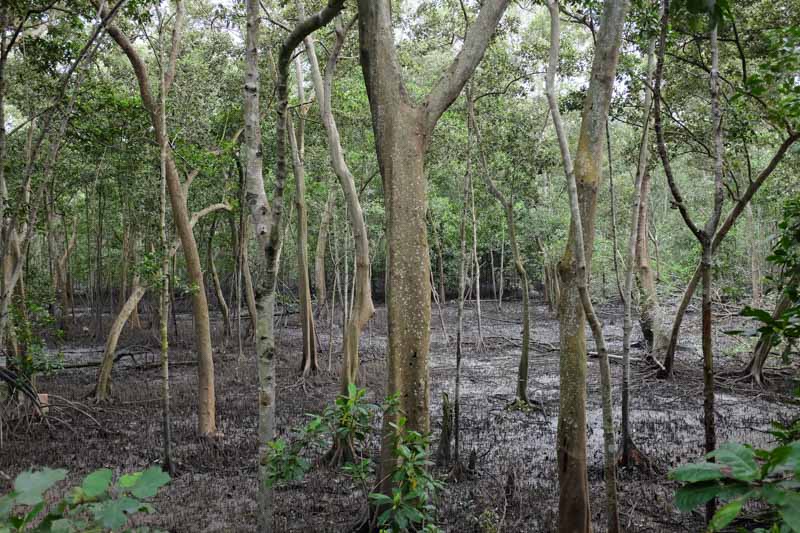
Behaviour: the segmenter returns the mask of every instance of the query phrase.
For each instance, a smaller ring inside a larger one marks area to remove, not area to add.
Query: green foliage
[[[778,275],[768,277],[773,285],[789,302],[788,307],[776,316],[768,310],[747,306],[741,311],[742,316],[753,318],[760,325],[750,334],[757,335],[770,335],[775,346],[785,340],[789,347],[783,352],[786,360],[794,350],[795,344],[800,337],[800,292],[797,281],[800,274],[800,196],[788,200],[784,207],[783,219],[778,226],[781,233],[774,245],[771,254],[767,259],[777,267]]]
[[[19,356],[13,358],[13,364],[22,379],[31,383],[36,374],[49,374],[63,367],[63,355],[59,352],[54,354],[46,349],[46,342],[41,333],[47,331],[54,331],[55,320],[44,305],[30,301],[26,304],[24,314],[19,304],[12,306],[14,332],[18,343],[22,349]],[[61,336],[61,330],[55,330],[57,338]]]
[[[431,475],[430,468],[433,464],[429,459],[430,438],[406,427],[406,418],[401,416],[396,423],[389,424],[394,431],[392,454],[396,461],[395,468],[391,476],[393,488],[391,496],[380,493],[371,493],[368,498],[378,507],[380,513],[377,520],[378,525],[382,530],[394,532],[410,530],[417,531],[434,531],[427,527],[433,523],[435,510],[433,499],[436,492],[442,488],[442,483]]]
[[[676,491],[675,504],[682,512],[687,512],[718,497],[726,503],[716,511],[709,525],[709,531],[720,531],[734,520],[748,501],[759,501],[767,504],[774,513],[775,522],[768,531],[783,532],[800,531],[800,478],[800,441],[795,440],[767,450],[736,443],[728,443],[706,455],[707,460],[713,458],[716,462],[703,462],[684,465],[670,472],[669,477],[684,484]]]
[[[155,496],[160,488],[169,483],[170,477],[158,467],[151,467],[144,471],[121,476],[116,484],[112,484],[113,472],[109,469],[99,469],[87,475],[79,486],[72,487],[68,494],[48,508],[44,495],[58,483],[66,478],[67,470],[45,468],[38,471],[26,471],[16,477],[11,492],[0,497],[0,533],[6,533],[27,531],[68,533],[77,531],[94,532],[119,530],[125,527],[130,517],[138,513],[153,513],[153,507],[144,501]]]
[[[392,452],[396,461],[394,470],[390,473],[394,488],[391,496],[378,493],[369,493],[369,499],[379,510],[377,521],[380,530],[388,532],[417,531],[432,533],[439,531],[433,524],[434,514],[433,498],[442,485],[428,470],[433,463],[429,459],[430,437],[406,428],[406,419],[400,415],[397,422],[389,424],[394,431]],[[267,454],[263,461],[268,470],[267,483],[271,486],[281,482],[299,480],[311,469],[311,462],[302,455],[310,449],[322,447],[328,437],[342,443],[362,444],[366,441],[373,418],[379,407],[365,402],[366,389],[360,389],[352,384],[348,388],[348,394],[340,397],[320,415],[312,415],[309,423],[296,431],[296,437],[290,442],[280,439],[269,442]],[[367,488],[368,480],[374,469],[371,459],[356,457],[354,462],[347,462],[341,469],[356,483]],[[384,416],[397,413],[398,396],[388,397],[381,407]]]

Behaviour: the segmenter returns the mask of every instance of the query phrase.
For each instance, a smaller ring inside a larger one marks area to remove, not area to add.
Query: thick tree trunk
[[[559,530],[563,532],[586,532],[591,530],[586,451],[586,359],[585,320],[589,321],[600,358],[608,532],[619,532],[619,523],[615,465],[616,459],[611,398],[611,386],[607,352],[601,325],[594,312],[588,290],[588,277],[593,248],[597,194],[600,178],[605,128],[621,42],[623,26],[629,2],[610,0],[605,1],[601,28],[597,41],[591,79],[584,106],[574,171],[560,115],[555,84],[560,38],[558,0],[549,0],[548,5],[551,23],[551,44],[547,80],[547,98],[559,141],[570,197],[571,222],[568,243],[559,267],[559,274],[563,284],[559,310],[561,356],[560,403],[557,442],[560,490],[559,509]]]
[[[421,105],[413,104],[402,82],[402,72],[395,52],[390,0],[358,0],[361,63],[369,98],[378,159],[384,186],[386,217],[388,299],[387,304],[389,339],[387,394],[399,393],[399,411],[406,417],[408,429],[425,433],[429,431],[429,397],[428,358],[430,334],[431,289],[429,272],[430,266],[425,219],[426,211],[426,181],[423,169],[425,151],[438,119],[458,96],[482,57],[498,23],[508,4],[508,0],[490,0],[484,3],[478,16],[467,32],[462,49],[449,68],[445,70]],[[395,461],[392,451],[394,430],[389,424],[398,420],[396,414],[384,418],[384,435],[381,456],[381,491],[390,495]]]

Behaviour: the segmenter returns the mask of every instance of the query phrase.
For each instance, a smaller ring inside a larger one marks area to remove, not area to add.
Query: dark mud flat
[[[524,412],[506,409],[513,396],[521,334],[519,304],[509,303],[499,313],[492,302],[484,302],[484,347],[479,350],[474,312],[468,310],[462,385],[462,455],[465,459],[473,449],[477,458],[475,479],[447,485],[438,503],[439,525],[449,532],[482,531],[482,523],[509,532],[538,532],[555,530],[558,498],[555,446],[558,405],[558,328],[554,316],[539,304],[533,311],[534,349],[531,362],[530,396],[540,401],[543,408]],[[215,354],[218,426],[224,437],[213,441],[196,438],[195,394],[196,372],[190,347],[191,322],[181,323],[181,340],[175,341],[172,372],[174,455],[179,467],[176,477],[154,502],[160,514],[144,519],[148,524],[175,532],[255,530],[256,459],[256,372],[252,356],[238,361],[235,341],[223,349],[220,334]],[[130,472],[159,462],[160,449],[159,373],[153,352],[119,362],[114,374],[114,404],[85,406],[93,419],[71,409],[53,409],[61,421],[20,426],[15,434],[6,433],[0,453],[0,490],[8,491],[12,476],[33,465],[69,468],[71,483],[100,466]],[[702,516],[679,514],[670,503],[675,486],[664,475],[671,467],[702,456],[702,390],[698,316],[690,315],[685,322],[675,381],[658,381],[638,350],[633,352],[633,430],[638,447],[651,459],[651,470],[621,470],[620,477],[622,523],[627,531],[690,532],[702,531]],[[791,415],[787,384],[776,378],[770,390],[758,389],[725,376],[740,367],[749,344],[721,333],[740,319],[723,316],[719,318],[716,338],[718,370],[717,419],[719,441],[734,440],[767,445],[769,420]],[[364,511],[365,494],[353,491],[346,477],[320,466],[304,480],[277,489],[276,530],[312,532],[345,532]],[[300,332],[290,315],[279,327],[279,367],[278,426],[282,433],[305,421],[305,413],[320,411],[337,394],[338,331],[334,332],[333,372],[326,371],[304,382],[298,380]],[[597,359],[589,359],[589,473],[595,530],[605,529],[599,382]],[[432,319],[431,367],[433,431],[438,438],[441,416],[441,394],[454,386],[454,345],[443,336],[435,306]],[[362,340],[362,382],[370,389],[369,399],[377,402],[384,395],[386,331],[385,308],[380,308]],[[41,391],[82,402],[93,386],[96,368],[76,368],[39,381]],[[621,310],[617,305],[600,308],[612,354],[621,352]],[[64,350],[67,364],[100,359],[99,347],[88,338],[75,338]],[[156,346],[148,334],[127,334],[120,346]],[[327,325],[320,324],[322,368],[327,369]],[[453,335],[456,309],[447,305],[444,318]],[[505,496],[509,472],[516,479],[510,499]],[[611,363],[615,382],[619,382],[620,364]],[[377,434],[366,453],[377,454]],[[615,407],[619,416],[619,390],[615,390]]]

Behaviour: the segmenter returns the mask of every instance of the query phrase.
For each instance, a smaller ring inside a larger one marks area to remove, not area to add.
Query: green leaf
[[[149,468],[143,472],[131,490],[132,495],[138,498],[146,499],[155,496],[160,488],[167,484],[170,480],[170,476],[162,471],[160,467],[155,466]]]
[[[709,524],[709,530],[714,531],[719,531],[725,527],[734,520],[741,510],[746,498],[740,498],[730,502],[717,510]]]
[[[8,494],[0,497],[0,520],[6,519],[9,515],[15,503],[16,492],[13,491]]]
[[[752,448],[736,443],[726,443],[706,456],[716,458],[718,462],[730,468],[730,477],[744,481],[753,481],[759,478],[760,470],[756,462]],[[727,474],[724,468],[723,472]]]
[[[41,501],[33,507],[24,517],[22,521],[23,525],[31,523],[39,514],[43,510],[45,505],[45,501]]]
[[[800,507],[791,505],[780,508],[780,511],[779,511],[782,518],[786,525],[790,527],[795,533],[800,533]]]
[[[720,465],[715,463],[703,462],[684,465],[674,470],[669,473],[669,478],[678,481],[687,482],[691,483],[696,482],[721,479],[723,476]]]
[[[18,493],[15,499],[17,504],[24,505],[35,505],[43,500],[42,495],[57,482],[65,479],[67,471],[63,469],[53,469],[46,468],[37,472],[27,471],[18,475],[14,482],[14,490]]]
[[[128,497],[124,497],[117,500],[110,500],[97,505],[95,508],[95,517],[101,524],[104,528],[112,530],[121,528],[127,523],[128,519],[126,513],[132,513],[137,511],[141,504],[136,500]]]
[[[722,485],[715,481],[704,482],[691,484],[678,489],[675,496],[675,504],[678,509],[683,512],[687,512],[709,501],[718,495],[722,489]]]
[[[61,518],[52,522],[50,526],[50,533],[73,533],[77,530],[70,519],[65,518]]]
[[[136,473],[126,474],[122,475],[118,482],[118,486],[124,489],[128,489],[134,486],[143,473],[141,472],[134,472]]]
[[[85,497],[93,499],[103,495],[109,488],[113,475],[112,469],[100,469],[88,475],[83,481],[81,487],[85,495]]]

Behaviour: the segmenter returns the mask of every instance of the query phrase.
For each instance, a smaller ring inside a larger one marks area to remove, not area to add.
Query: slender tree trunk
[[[600,178],[605,128],[621,42],[623,26],[628,7],[627,1],[605,1],[602,23],[597,41],[591,79],[585,101],[574,171],[560,115],[555,84],[560,38],[558,0],[548,0],[551,24],[551,44],[547,77],[547,98],[557,134],[569,190],[571,219],[568,243],[559,267],[563,287],[559,310],[561,357],[560,404],[557,441],[560,489],[559,512],[559,530],[563,532],[587,532],[591,530],[586,455],[586,346],[584,324],[589,321],[600,358],[608,532],[620,531],[616,488],[615,455],[610,373],[607,351],[601,325],[594,312],[588,290],[588,270],[592,257],[597,194]]]
[[[328,305],[328,295],[325,262],[328,247],[329,231],[332,213],[336,205],[336,193],[335,188],[331,186],[328,192],[327,198],[320,223],[315,254],[315,292],[317,303],[317,316],[320,318],[327,317],[330,312]]]
[[[774,346],[776,338],[775,334],[771,332],[764,332],[760,337],[754,348],[752,356],[744,370],[743,375],[750,378],[753,382],[760,386],[764,386],[764,379],[763,370],[766,362],[771,351]],[[771,316],[775,320],[785,313],[793,303],[788,293],[784,291],[781,296]],[[798,276],[794,276],[790,282],[790,286],[798,283]]]
[[[146,65],[128,37],[114,25],[107,25],[107,31],[127,56],[137,77],[142,103],[149,113],[158,145],[168,145],[165,156],[166,178],[174,222],[182,244],[189,280],[194,287],[192,301],[196,348],[198,360],[198,430],[201,435],[211,435],[216,433],[213,351],[211,341],[208,307],[205,285],[198,248],[189,219],[185,191],[194,176],[188,176],[186,184],[181,184],[179,173],[169,146],[165,119],[166,109],[156,102],[151,88]],[[177,0],[175,21],[173,25],[171,49],[161,92],[168,94],[174,79],[182,31],[184,12],[182,0]],[[105,20],[109,10],[104,7],[99,11]],[[96,7],[101,8],[100,0],[92,0]]]
[[[762,303],[762,279],[763,275],[761,265],[762,265],[761,240],[761,233],[758,221],[754,214],[751,204],[748,204],[746,210],[749,231],[748,232],[748,244],[750,256],[751,297],[751,305],[754,307],[760,307]]]
[[[468,95],[468,118],[475,132],[483,179],[490,192],[502,206],[506,216],[506,224],[508,228],[509,243],[512,253],[515,270],[520,279],[522,287],[522,344],[518,372],[516,390],[516,400],[522,403],[529,403],[527,392],[528,384],[530,337],[530,311],[529,282],[517,241],[513,202],[508,199],[500,190],[490,176],[487,159],[483,150],[480,129],[477,124],[472,100]],[[501,256],[501,273],[503,269],[503,261]],[[502,274],[501,274],[501,299],[502,295]]]
[[[459,266],[459,287],[457,313],[456,354],[456,366],[454,400],[454,441],[455,445],[453,475],[456,479],[460,478],[463,468],[460,461],[460,389],[461,367],[463,352],[463,338],[464,306],[466,283],[467,254],[466,245],[466,230],[468,207],[468,199],[472,190],[470,162],[468,154],[468,169],[464,176],[462,200],[462,209],[459,230],[460,247]]]
[[[631,221],[626,260],[624,283],[622,296],[624,305],[622,395],[621,401],[622,405],[621,449],[620,462],[623,466],[632,464],[635,460],[636,447],[631,436],[630,419],[630,361],[631,335],[633,327],[632,320],[632,308],[634,273],[636,261],[637,243],[642,230],[639,226],[642,221],[641,213],[643,204],[645,200],[643,194],[643,183],[648,175],[649,133],[652,99],[651,91],[646,87],[643,108],[643,125],[641,137],[637,172],[634,187],[631,212]],[[650,40],[648,51],[647,74],[648,85],[653,76],[655,64],[655,38]]]
[[[117,344],[124,327],[134,308],[139,302],[146,291],[146,288],[140,284],[138,279],[135,277],[130,295],[115,319],[108,334],[105,345],[104,354],[98,375],[98,379],[95,391],[94,396],[97,401],[109,401],[111,393],[111,374],[113,366]]]
[[[499,277],[499,283],[498,306],[497,305],[498,311],[502,311],[502,307],[505,284],[505,239],[504,228],[501,227],[501,243],[500,254]]]
[[[257,313],[256,340],[258,357],[259,391],[259,422],[258,426],[259,454],[258,531],[264,533],[274,531],[272,516],[273,512],[272,489],[267,485],[268,469],[264,462],[269,449],[268,444],[274,436],[275,418],[275,351],[274,318],[276,286],[283,235],[283,193],[286,180],[286,152],[288,89],[287,84],[289,65],[295,49],[311,32],[329,22],[343,7],[343,0],[331,1],[318,13],[300,21],[281,46],[278,62],[276,85],[277,124],[276,131],[276,167],[274,189],[271,205],[267,199],[263,177],[263,157],[260,124],[259,97],[260,87],[258,54],[260,31],[260,4],[258,0],[247,0],[246,63],[244,86],[244,121],[246,165],[247,201],[265,261],[265,271],[260,280],[257,299]]]
[[[169,343],[168,322],[170,287],[168,280],[170,269],[170,257],[168,247],[166,221],[167,211],[167,182],[166,167],[168,146],[165,141],[160,146],[160,206],[159,233],[161,248],[161,276],[159,290],[159,317],[161,369],[162,417],[162,431],[164,462],[167,471],[170,475],[174,475],[174,467],[171,454],[170,392],[169,381]],[[162,90],[160,94],[160,107],[165,110],[166,104],[166,93]],[[162,89],[165,84],[165,73],[163,66],[160,70],[160,82]],[[166,131],[166,115],[162,112],[161,117],[162,125]],[[212,230],[209,242],[209,254],[211,251]],[[162,54],[161,60],[163,65],[165,59]],[[134,310],[138,305],[138,300],[134,305]]]
[[[481,275],[477,244],[478,233],[477,232],[477,223],[474,194],[474,187],[472,178],[470,176],[470,208],[472,228],[472,245],[471,256],[473,261],[473,265],[475,294],[476,313],[478,328],[478,338],[476,344],[476,350],[483,350],[483,334],[481,304],[481,284],[480,275]]]
[[[207,253],[208,269],[210,272],[216,297],[222,314],[223,324],[223,337],[226,339],[230,337],[231,333],[230,311],[222,289],[214,258],[215,253],[213,247],[213,240],[215,235],[218,219],[215,217],[210,229],[207,247]]]
[[[297,239],[296,258],[298,274],[299,312],[303,344],[300,370],[304,377],[317,372],[319,368],[314,319],[311,297],[311,291],[308,260],[308,220],[305,196],[304,137],[305,112],[302,106],[298,121],[298,127],[294,128],[291,119],[287,120],[287,127],[292,155],[293,169],[295,181],[295,204],[297,215]],[[303,70],[298,56],[294,61],[299,102],[305,102],[305,97],[303,82]]]
[[[355,184],[355,180],[345,160],[338,129],[332,110],[331,102],[333,85],[333,78],[339,55],[344,45],[347,29],[337,19],[335,28],[336,40],[328,59],[323,75],[319,68],[312,37],[306,38],[305,44],[311,67],[312,78],[317,98],[321,103],[320,108],[321,118],[327,134],[330,161],[344,194],[346,210],[352,231],[355,267],[354,272],[353,293],[350,302],[352,308],[343,333],[343,363],[340,393],[347,394],[349,386],[356,383],[359,366],[359,342],[363,329],[374,314],[374,308],[371,291],[371,262],[369,252],[368,232]],[[346,298],[343,305],[348,305]]]

